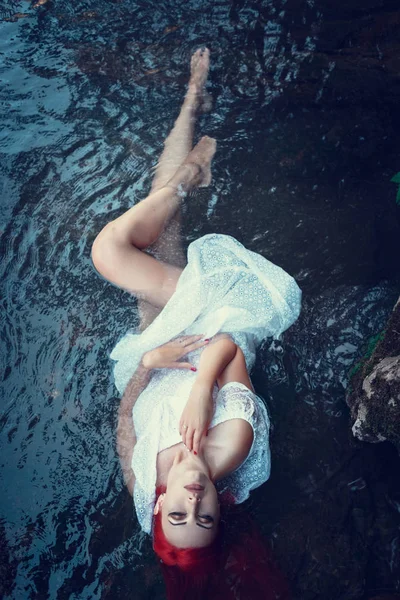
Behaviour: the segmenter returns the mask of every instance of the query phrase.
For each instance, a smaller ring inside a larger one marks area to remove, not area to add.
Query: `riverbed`
[[[161,576],[148,539],[140,532],[129,495],[124,488],[115,448],[117,397],[109,354],[118,340],[138,323],[136,299],[98,278],[91,264],[90,247],[101,227],[144,197],[150,188],[152,171],[185,92],[191,53],[199,46],[209,46],[212,64],[208,89],[213,98],[213,111],[201,118],[198,131],[218,139],[211,187],[194,193],[183,206],[183,244],[214,231],[236,236],[247,248],[262,254],[294,275],[304,293],[301,318],[277,341],[265,340],[253,374],[256,389],[267,401],[273,423],[271,480],[252,495],[247,507],[271,545],[297,600],[364,600],[400,591],[400,459],[390,444],[371,445],[353,440],[345,397],[351,367],[364,352],[370,338],[381,331],[399,293],[400,211],[391,177],[399,171],[399,11],[395,2],[350,0],[343,8],[323,0],[217,0],[143,2],[134,0],[10,1],[0,3],[0,129],[1,359],[0,591],[5,599],[91,600],[164,598]]]

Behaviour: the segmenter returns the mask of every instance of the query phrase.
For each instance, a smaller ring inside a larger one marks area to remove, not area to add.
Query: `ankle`
[[[197,185],[198,181],[201,176],[202,171],[201,167],[197,164],[193,162],[188,162],[182,164],[178,169],[174,176],[167,182],[166,186],[174,189],[178,191],[188,192],[192,188]]]
[[[186,93],[184,101],[184,105],[183,105],[186,110],[191,110],[195,114],[197,113],[200,107],[201,101],[201,96],[197,89],[193,87],[189,86],[189,88]]]
[[[181,184],[176,184],[168,183],[163,187],[173,190],[175,194],[178,198],[182,199],[186,197],[189,191],[188,189]]]

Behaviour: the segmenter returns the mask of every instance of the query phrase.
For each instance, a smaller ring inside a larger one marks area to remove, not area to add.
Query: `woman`
[[[178,118],[167,140],[157,168],[150,195],[104,228],[93,243],[92,256],[95,267],[106,279],[139,297],[143,333],[127,334],[114,350],[116,386],[123,395],[119,410],[117,445],[125,481],[134,499],[139,522],[143,530],[153,534],[154,548],[164,564],[201,579],[204,574],[218,568],[217,555],[221,545],[220,523],[220,501],[239,503],[248,498],[250,491],[268,480],[270,467],[268,414],[263,403],[254,393],[248,373],[254,361],[256,348],[266,336],[279,336],[297,318],[300,307],[300,291],[294,280],[281,269],[260,256],[247,250],[232,237],[216,234],[205,236],[189,245],[187,266],[182,270],[182,252],[179,245],[179,207],[184,197],[197,186],[208,186],[211,179],[210,164],[216,148],[215,140],[204,136],[192,150],[193,133],[196,116],[210,105],[204,88],[209,68],[208,49],[197,51],[192,58],[188,90]]]

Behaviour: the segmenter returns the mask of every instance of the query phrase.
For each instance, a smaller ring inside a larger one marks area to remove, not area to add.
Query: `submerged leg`
[[[202,50],[200,49],[193,54],[191,61],[191,74],[186,95],[178,117],[173,128],[164,143],[164,148],[157,165],[151,188],[151,193],[163,187],[175,173],[180,165],[184,162],[193,145],[193,136],[195,123],[199,113],[211,109],[210,98],[204,87],[207,79],[209,67],[209,49]]]
[[[178,117],[173,128],[164,143],[164,148],[156,168],[151,190],[153,192],[163,187],[174,174],[192,148],[194,129],[198,115],[211,108],[210,97],[205,90],[205,86],[209,68],[209,49],[204,50],[199,49],[193,55],[191,61],[191,74],[186,95]],[[182,269],[186,263],[186,256],[181,244],[181,215],[179,209],[171,219],[160,236],[148,251],[159,260],[163,261]],[[161,307],[156,307],[144,300],[139,300],[138,307],[142,331],[146,328],[161,311]]]
[[[174,215],[179,207],[182,195],[199,185],[208,185],[210,178],[210,163],[217,147],[214,139],[204,136],[188,155],[183,163],[165,185],[106,226],[97,237],[92,247],[92,257],[95,267],[106,279],[158,307],[163,307],[174,292],[181,272],[180,268],[156,259],[143,251],[157,240],[165,226]]]
[[[180,243],[179,207],[181,200],[178,188],[185,194],[198,184],[207,185],[210,179],[209,164],[215,149],[215,143],[208,138],[198,145],[190,159],[188,155],[192,146],[195,121],[198,113],[208,107],[209,101],[204,89],[209,67],[209,50],[199,50],[192,56],[191,67],[191,76],[187,93],[182,108],[173,128],[164,145],[164,150],[157,165],[150,196],[130,209],[123,215],[107,225],[95,240],[92,252],[93,261],[99,272],[113,283],[138,295],[142,325],[142,329],[151,322],[173,293],[185,262]],[[159,260],[143,251],[147,247]]]

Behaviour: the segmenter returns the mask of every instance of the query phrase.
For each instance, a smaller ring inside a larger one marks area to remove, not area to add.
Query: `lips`
[[[199,484],[191,484],[183,487],[188,491],[197,492],[204,491],[205,488]]]

